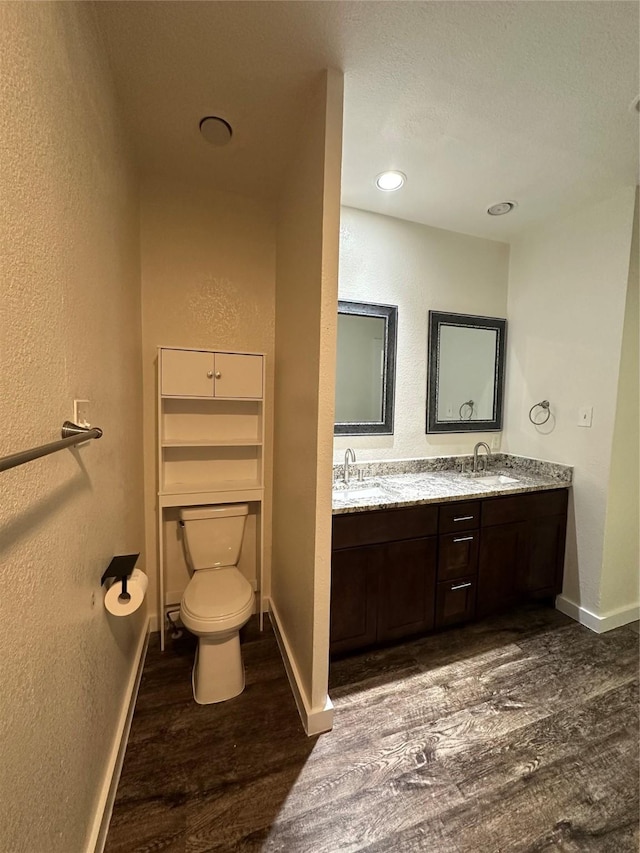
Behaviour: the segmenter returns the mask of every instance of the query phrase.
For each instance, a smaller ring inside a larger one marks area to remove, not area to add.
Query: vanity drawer
[[[333,516],[332,550],[423,537],[433,535],[437,532],[438,507],[433,505],[423,505],[407,508],[337,515]]]
[[[439,529],[439,533],[452,533],[463,530],[471,530],[479,527],[480,511],[480,501],[471,502],[444,504],[440,506]]]
[[[457,533],[439,536],[438,575],[438,581],[448,581],[477,573],[479,545],[479,531],[461,531]]]
[[[452,582],[438,583],[436,591],[436,608],[435,625],[436,629],[463,623],[472,620],[475,615],[475,606],[477,582],[475,576],[469,576]]]
[[[484,501],[482,509],[482,527],[526,521],[547,516],[564,515],[567,510],[568,493],[567,489],[560,489],[517,495],[509,497],[488,499]]]

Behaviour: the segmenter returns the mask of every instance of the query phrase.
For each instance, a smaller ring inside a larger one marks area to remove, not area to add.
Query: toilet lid
[[[183,595],[182,606],[190,615],[196,618],[213,620],[228,617],[244,609],[253,597],[253,590],[250,584],[235,566],[198,570],[194,574]]]

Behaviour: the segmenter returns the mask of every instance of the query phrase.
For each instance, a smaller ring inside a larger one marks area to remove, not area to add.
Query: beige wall
[[[141,381],[138,228],[136,190],[112,90],[108,65],[97,35],[91,4],[7,3],[0,6],[1,231],[0,374],[0,455],[56,439],[64,419],[73,416],[73,397],[92,399],[93,421],[104,429],[104,437],[77,451],[64,451],[3,473],[0,509],[0,645],[2,652],[0,799],[0,848],[13,853],[80,853],[88,838],[144,620],[144,611],[129,619],[109,618],[102,606],[100,576],[114,554],[142,550]]]
[[[341,212],[339,288],[340,299],[398,305],[397,355],[394,434],[390,436],[336,436],[335,441],[335,463],[343,462],[345,449],[350,446],[356,449],[358,460],[410,458],[471,452],[476,441],[487,440],[497,449],[500,434],[426,434],[426,404],[428,310],[434,310],[502,317],[506,317],[507,303],[509,244],[469,236],[355,209],[344,207]]]
[[[318,85],[303,124],[303,133],[280,204],[277,239],[275,433],[272,597],[291,651],[305,700],[312,712],[322,711],[327,697],[329,618],[331,507],[331,479],[337,302],[337,268],[342,121],[342,75],[328,71]]]
[[[598,616],[604,615],[602,595],[603,544],[617,398],[617,391],[634,206],[633,186],[606,200],[548,224],[513,242],[511,248],[508,315],[509,319],[506,396],[506,451],[574,465],[574,476],[565,568],[564,597]],[[550,400],[552,417],[546,427],[535,427],[527,419],[531,404],[543,399]],[[593,427],[578,427],[578,408],[593,406]]]
[[[640,519],[639,496],[640,436],[639,431],[640,409],[639,342],[640,323],[639,300],[639,255],[640,249],[639,230],[638,193],[636,190],[636,203],[622,344],[616,415],[606,516],[602,580],[602,607],[605,613],[639,604],[640,555],[639,540],[639,525]]]
[[[212,192],[164,179],[149,178],[143,183],[141,209],[141,245],[144,409],[144,444],[146,544],[149,567],[154,569],[150,600],[157,604],[157,517],[157,407],[156,374],[157,346],[163,346],[265,352],[267,357],[265,476],[265,571],[268,582],[270,552],[274,350],[275,303],[275,215],[261,203],[238,195]],[[180,592],[188,580],[180,549],[173,547],[168,550],[167,590]]]

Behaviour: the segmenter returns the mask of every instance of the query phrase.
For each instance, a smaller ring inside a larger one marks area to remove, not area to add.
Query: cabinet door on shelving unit
[[[263,358],[259,355],[249,355],[226,353],[215,353],[215,396],[231,398],[261,398],[263,394]]]
[[[374,546],[334,551],[332,555],[331,590],[330,649],[332,654],[355,650],[375,644],[377,633],[378,568],[379,548]]]
[[[384,561],[381,569],[378,626],[378,641],[394,640],[426,632],[433,628],[435,613],[436,557],[437,546],[435,537],[430,537],[390,543],[379,547],[382,551]]]
[[[161,394],[165,396],[200,397],[213,397],[214,387],[214,354],[209,352],[164,349],[161,353]]]

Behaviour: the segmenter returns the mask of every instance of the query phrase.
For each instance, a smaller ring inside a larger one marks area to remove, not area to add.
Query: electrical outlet
[[[500,447],[500,436],[497,434],[492,435],[489,443],[491,448],[492,452],[497,452]]]
[[[593,407],[581,407],[578,412],[578,426],[583,427],[592,427]]]
[[[74,399],[74,410],[73,423],[83,427],[90,427],[90,405],[91,401],[82,399]]]

